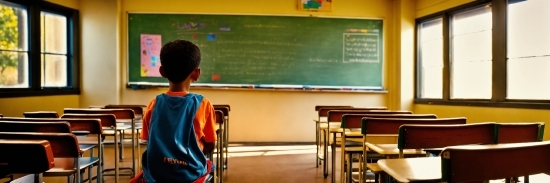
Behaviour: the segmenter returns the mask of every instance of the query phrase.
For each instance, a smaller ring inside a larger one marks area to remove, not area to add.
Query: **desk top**
[[[399,182],[429,181],[436,181],[441,179],[441,157],[423,157],[421,158],[415,158],[393,159],[387,159],[379,160],[378,165],[387,173],[394,178]]]
[[[319,119],[313,119],[313,121],[318,123],[321,122],[319,123],[324,123],[328,122],[327,119],[328,121],[328,117],[319,117]]]
[[[397,144],[376,144],[367,142],[367,143],[364,144],[370,149],[382,155],[399,155],[399,149],[397,148]],[[412,155],[420,155],[425,154],[425,151],[424,151],[420,149],[406,149],[402,152],[405,154]]]

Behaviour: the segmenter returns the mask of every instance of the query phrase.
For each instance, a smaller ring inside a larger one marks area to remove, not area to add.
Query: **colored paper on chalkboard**
[[[160,35],[141,34],[141,45],[140,47],[142,51],[141,58],[141,77],[161,77],[159,70],[160,66],[160,60],[159,58],[162,41]]]
[[[328,12],[332,11],[332,0],[302,0],[298,1],[298,9],[304,11],[319,11]]]
[[[210,41],[215,41],[216,39],[216,34],[211,34],[213,33],[207,35],[207,40]]]

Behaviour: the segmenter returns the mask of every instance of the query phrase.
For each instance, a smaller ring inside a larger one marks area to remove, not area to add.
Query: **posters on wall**
[[[162,77],[159,71],[160,65],[160,51],[162,46],[162,42],[161,35],[141,34],[140,42],[141,42],[140,50],[141,58],[141,77]]]
[[[298,9],[304,11],[317,11],[328,12],[332,11],[332,0],[299,0],[298,3]]]

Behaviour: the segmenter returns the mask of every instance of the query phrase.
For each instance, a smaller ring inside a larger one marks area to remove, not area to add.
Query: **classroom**
[[[49,87],[43,87],[45,82],[43,77],[60,77],[42,73],[40,59],[51,53],[30,54],[28,69],[18,75],[26,75],[26,87],[4,85],[4,75],[0,75],[0,113],[5,117],[23,117],[23,113],[33,111],[53,111],[62,115],[66,109],[115,104],[133,104],[146,105],[157,95],[166,91],[167,87],[132,88],[128,85],[131,51],[129,13],[224,15],[327,17],[341,19],[356,19],[381,20],[383,24],[381,67],[381,90],[313,90],[191,87],[191,92],[203,95],[214,104],[227,104],[231,106],[227,141],[231,144],[260,144],[265,146],[286,145],[302,145],[312,147],[307,167],[312,182],[336,182],[344,180],[342,167],[328,168],[328,177],[324,176],[323,167],[326,159],[316,167],[315,148],[320,133],[312,119],[320,119],[316,106],[352,106],[356,108],[383,107],[392,111],[409,111],[413,114],[432,114],[440,118],[465,117],[467,125],[485,122],[501,124],[524,122],[547,123],[550,117],[546,115],[550,106],[550,95],[547,91],[550,79],[545,70],[550,53],[550,37],[543,33],[550,31],[549,13],[541,10],[550,8],[546,0],[331,0],[331,11],[304,11],[297,8],[298,0],[263,1],[251,0],[154,0],[43,0],[48,4],[43,6],[29,0],[0,0],[0,6],[14,6],[25,9],[29,5],[51,11],[56,15],[56,10],[61,10],[70,26],[64,54],[70,62],[60,76],[65,83],[59,86],[54,83]],[[540,7],[531,14],[508,19],[499,17],[512,17],[513,13],[512,6]],[[468,40],[462,40],[463,49],[449,42],[455,34],[471,34]],[[40,40],[39,27],[18,27],[27,28],[33,41],[52,41],[47,38]],[[229,163],[224,181],[237,182],[240,177],[230,177],[231,171],[239,168]],[[40,52],[40,44],[30,44],[25,52]],[[478,18],[455,27],[451,25],[469,17]],[[530,59],[532,64],[522,64],[509,58]],[[25,16],[33,18],[41,16],[30,8]],[[540,138],[544,142],[550,140],[550,133],[543,133]],[[531,45],[532,51],[525,51],[518,45]],[[127,146],[124,151],[125,161],[130,155]],[[463,63],[452,63],[453,59],[464,59]],[[336,155],[336,160],[340,163],[344,155]],[[120,182],[127,182],[130,178],[121,176]],[[112,146],[107,146],[106,153],[113,152]],[[440,41],[440,45],[433,45],[433,39]],[[540,131],[549,131],[545,124]],[[468,56],[453,56],[453,52]],[[550,180],[550,176],[542,176],[543,180]],[[530,182],[537,182],[537,177],[533,177]],[[511,26],[528,27],[515,29]],[[7,51],[0,46],[0,52]],[[54,180],[65,182],[64,178]]]

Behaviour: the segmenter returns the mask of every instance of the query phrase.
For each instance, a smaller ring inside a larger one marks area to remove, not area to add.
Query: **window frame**
[[[62,95],[69,95],[80,94],[80,52],[79,33],[80,29],[79,18],[79,11],[74,9],[55,4],[47,1],[23,0],[5,0],[6,2],[20,5],[26,7],[28,16],[27,18],[28,26],[27,36],[28,38],[28,76],[29,88],[0,88],[0,98],[39,96]],[[61,15],[67,17],[67,87],[45,87],[41,86],[42,69],[41,68],[41,33],[40,35],[41,28],[40,15],[42,11]]]
[[[550,109],[550,100],[530,100],[506,99],[507,85],[507,18],[508,0],[479,0],[418,18],[415,21],[415,76],[415,95],[414,104],[470,106],[491,107],[523,108],[536,109]],[[491,6],[492,17],[492,99],[452,99],[450,96],[451,89],[450,62],[450,19],[453,14],[488,5]],[[418,41],[419,31],[419,25],[424,22],[438,18],[443,19],[443,75],[443,99],[420,98],[421,91],[420,82],[420,62],[418,52],[420,50]]]

